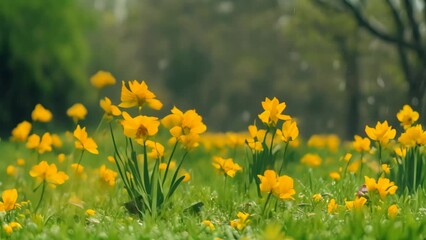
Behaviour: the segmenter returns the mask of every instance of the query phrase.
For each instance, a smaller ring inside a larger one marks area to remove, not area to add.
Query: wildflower
[[[75,129],[73,134],[77,141],[75,141],[75,146],[77,149],[86,150],[91,153],[93,154],[97,154],[99,153],[97,149],[98,147],[96,143],[92,138],[88,137],[88,135],[86,131],[86,127],[81,128],[80,125],[77,125],[76,129]]]
[[[181,141],[186,148],[190,149],[198,146],[199,135],[205,132],[207,129],[206,125],[202,121],[202,117],[194,110],[189,110],[183,113],[182,111],[175,107],[171,111],[172,113],[168,115],[161,120],[162,124],[167,128],[170,129],[169,131],[172,136],[172,141]]]
[[[159,166],[159,170],[165,170],[167,167],[167,163],[160,163]],[[169,168],[172,169],[176,167],[176,162],[174,161],[170,161]]]
[[[250,214],[242,212],[238,212],[237,216],[238,218],[238,219],[230,221],[230,226],[234,228],[240,230],[244,229],[250,221],[248,219],[250,215]]]
[[[416,124],[418,125],[406,128],[405,132],[401,134],[401,135],[398,139],[399,142],[406,147],[413,147],[417,145],[425,145],[426,143],[426,131],[423,131],[422,127],[420,124]]]
[[[334,198],[330,200],[328,204],[327,209],[328,213],[331,214],[335,212],[338,208],[338,204],[336,204],[336,202]]]
[[[61,139],[58,134],[53,134],[51,135],[52,141],[52,145],[56,148],[58,148],[62,147],[63,144]]]
[[[21,224],[20,224],[17,222],[12,222],[8,224],[4,224],[2,227],[5,232],[9,235],[12,234],[15,229],[20,229],[22,228]]]
[[[84,170],[84,167],[80,164],[76,163],[72,163],[74,164],[71,164],[71,168],[75,171],[75,174],[79,175],[83,174]]]
[[[52,118],[52,113],[41,105],[42,104],[37,104],[32,112],[31,116],[33,121],[46,122],[50,122]]]
[[[151,108],[155,110],[160,110],[162,107],[162,103],[157,99],[155,94],[148,89],[148,87],[144,81],[140,83],[136,80],[128,81],[129,88],[127,88],[124,81],[122,81],[121,102],[118,106],[125,108],[129,108],[137,106],[141,109],[145,103]]]
[[[317,167],[321,165],[322,160],[320,156],[316,154],[307,153],[300,159],[301,163],[313,168],[313,167]]]
[[[397,118],[398,120],[404,128],[405,129],[409,127],[415,122],[419,119],[419,113],[415,111],[408,105],[404,105],[402,109],[397,113]]]
[[[61,153],[57,155],[57,158],[58,162],[62,163],[63,162],[64,162],[66,158],[65,154]]]
[[[100,100],[100,107],[104,110],[105,114],[105,116],[109,119],[113,116],[119,116],[121,115],[121,111],[117,106],[113,105],[112,104],[111,100],[107,97],[104,97],[106,98]]]
[[[217,156],[213,158],[213,166],[221,172],[223,172],[225,175],[226,176],[234,177],[237,171],[242,171],[242,168],[236,163],[234,163],[232,158],[225,159],[220,157],[217,157]]]
[[[390,172],[390,168],[388,164],[382,164],[381,167],[382,171],[386,174],[389,174]]]
[[[314,194],[312,197],[312,199],[316,202],[318,202],[322,200],[323,198],[321,194],[317,193],[318,194]]]
[[[126,112],[122,113],[124,120],[121,121],[121,125],[123,126],[124,130],[124,135],[125,135],[130,138],[135,138],[133,139],[145,141],[149,136],[153,136],[158,132],[158,128],[160,124],[157,117],[152,117],[144,116],[140,115],[134,118],[133,118]]]
[[[394,139],[396,134],[396,130],[389,126],[387,121],[382,122],[384,123],[377,122],[375,128],[372,128],[367,125],[365,128],[365,131],[368,137],[373,140],[378,142],[383,145],[386,145],[389,141],[390,140]]]
[[[115,158],[112,156],[108,156],[107,159],[110,163],[115,163]]]
[[[333,171],[335,172],[330,172],[329,175],[330,178],[336,181],[340,180],[341,178],[340,174],[338,173],[340,172]]]
[[[257,125],[249,125],[248,128],[251,139],[248,139],[246,140],[248,147],[254,151],[263,151],[263,147],[261,141],[264,137],[266,133],[266,131],[262,129],[263,130],[258,130],[256,126]]]
[[[113,186],[115,185],[115,181],[117,176],[117,172],[114,171],[110,169],[106,168],[105,164],[104,166],[103,164],[98,170],[98,172],[100,176],[101,181],[107,184],[112,187]]]
[[[77,103],[73,105],[67,110],[67,115],[72,118],[74,122],[78,122],[79,120],[83,120],[87,114],[87,110],[84,105],[80,103]]]
[[[12,130],[12,134],[11,139],[12,141],[25,142],[31,130],[32,126],[32,124],[31,123],[27,121],[24,121],[20,123]]]
[[[17,206],[19,205],[15,203],[18,197],[18,193],[16,189],[9,189],[2,192],[2,201],[0,201],[0,211],[9,211],[15,209],[16,205]]]
[[[363,197],[356,197],[354,201],[346,201],[345,199],[345,204],[348,210],[354,210],[352,209],[359,210],[364,206],[367,201],[367,199]]]
[[[346,153],[343,158],[344,161],[349,162],[352,157],[352,154],[350,153]]]
[[[41,182],[43,181],[48,183],[50,187],[54,188],[57,186],[55,185],[60,185],[64,183],[69,178],[68,175],[61,171],[58,171],[56,165],[53,163],[49,165],[46,161],[42,160],[38,165],[33,166],[29,173],[31,177],[37,178],[38,181]]]
[[[392,219],[393,219],[398,215],[400,210],[396,204],[392,204],[394,205],[389,206],[387,213],[388,217]]]
[[[402,158],[404,158],[406,156],[407,150],[406,148],[402,147],[398,147],[394,148],[394,151],[396,155]]]
[[[88,209],[85,211],[86,215],[90,216],[94,216],[96,213],[96,211],[92,209]]]
[[[362,162],[362,159],[358,159],[360,160],[357,160],[348,165],[347,170],[348,171],[352,173],[356,173],[360,167]]]
[[[295,199],[291,196],[296,193],[294,189],[293,190],[293,185],[294,183],[292,178],[288,176],[284,175],[285,176],[277,176],[276,172],[272,170],[265,170],[264,175],[257,175],[261,181],[260,186],[259,186],[261,191],[263,192],[272,193],[276,196],[284,200],[289,199]]]
[[[379,178],[377,183],[375,179],[365,176],[365,184],[369,192],[377,191],[382,199],[384,199],[388,194],[391,195],[395,194],[396,191],[398,187],[396,186],[394,182],[392,182],[388,179],[383,177]]]
[[[183,178],[182,182],[186,182],[190,181],[191,177],[191,175],[186,171],[182,170],[184,178]]]
[[[18,158],[16,161],[17,165],[20,166],[24,166],[25,164],[25,160],[21,158]]]
[[[149,157],[153,159],[159,159],[163,157],[164,155],[164,146],[160,143],[149,140],[148,139],[145,143],[147,147],[151,148],[152,150],[147,154],[148,156]]]
[[[42,137],[38,136],[37,134],[33,134],[30,136],[28,138],[27,142],[26,147],[30,149],[34,149],[40,154],[45,153],[43,152],[48,152],[52,151],[52,139],[50,133],[44,133]]]
[[[215,230],[215,227],[212,222],[208,220],[204,220],[203,222],[202,220],[202,224],[208,227],[211,231]]]
[[[280,136],[281,134],[281,139],[282,141],[287,143],[291,141],[293,141],[297,138],[299,134],[299,130],[295,121],[289,120],[287,121],[285,121],[282,126],[282,129],[277,132]]]
[[[292,118],[288,115],[283,115],[282,113],[285,109],[286,108],[286,104],[285,102],[279,103],[279,101],[275,96],[272,100],[266,97],[264,102],[263,100],[262,105],[262,106],[264,110],[265,111],[258,115],[259,119],[265,124],[270,127],[275,127],[278,121],[278,120],[282,120],[286,121],[291,119]]]
[[[363,138],[358,135],[355,135],[354,138],[354,142],[352,144],[354,149],[358,152],[366,152],[370,151],[370,140],[367,138]]]
[[[113,75],[110,72],[102,71],[103,70],[99,71],[90,78],[90,81],[93,86],[99,89],[109,85],[114,85],[116,82],[116,80]]]
[[[15,177],[19,174],[18,173],[16,167],[12,165],[8,165],[6,169],[6,171],[7,175]]]

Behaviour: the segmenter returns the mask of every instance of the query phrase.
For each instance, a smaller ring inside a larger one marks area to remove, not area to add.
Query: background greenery
[[[266,97],[276,96],[287,103],[287,113],[297,117],[303,134],[334,132],[350,139],[354,133],[362,133],[364,124],[372,124],[379,120],[389,119],[393,125],[397,124],[394,115],[404,103],[412,103],[412,92],[405,73],[401,67],[400,50],[393,42],[383,41],[360,25],[348,4],[352,3],[383,32],[396,34],[398,29],[387,1],[364,1],[278,0],[270,1],[254,0],[204,1],[184,0],[179,1],[149,0],[115,0],[13,1],[1,0],[0,6],[0,123],[2,136],[10,136],[10,130],[19,122],[29,119],[31,111],[38,101],[53,111],[55,126],[71,123],[64,110],[76,102],[84,102],[89,109],[88,123],[97,122],[94,112],[98,111],[97,96],[114,92],[114,103],[119,101],[118,91],[111,89],[98,92],[89,84],[89,77],[100,69],[111,71],[118,80],[146,80],[165,104],[163,115],[175,104],[182,109],[195,108],[203,117],[210,130],[243,130],[261,107],[259,103]],[[404,39],[408,42],[414,38],[412,25],[404,1],[393,1],[402,18]],[[411,50],[407,53],[410,64],[417,67],[412,72],[421,72],[425,66],[415,57],[419,54],[404,45],[400,48]],[[420,27],[423,23],[423,5],[414,4],[414,17]],[[421,112],[424,101],[422,97],[414,107]],[[424,44],[420,38],[419,47]]]

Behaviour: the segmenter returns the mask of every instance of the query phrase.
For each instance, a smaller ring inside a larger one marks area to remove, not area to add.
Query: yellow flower
[[[386,174],[390,174],[390,168],[388,164],[382,164],[381,167],[382,171]]]
[[[112,187],[113,186],[115,185],[115,181],[117,176],[117,172],[114,171],[110,169],[106,168],[105,164],[104,166],[103,164],[98,170],[99,175],[102,182],[107,184]]]
[[[121,114],[121,110],[116,106],[112,104],[111,100],[107,97],[104,97],[106,98],[100,100],[100,107],[104,110],[106,118],[110,118],[113,116],[120,116]]]
[[[293,141],[297,138],[299,134],[299,130],[295,121],[291,120],[287,120],[289,121],[285,121],[282,126],[282,130],[278,130],[277,133],[281,136],[281,140],[284,142],[289,143],[287,142]]]
[[[234,228],[240,230],[244,229],[250,221],[248,219],[250,215],[250,214],[242,212],[238,212],[237,216],[238,218],[238,219],[230,221],[230,226]]]
[[[159,170],[165,170],[167,167],[167,163],[160,163],[159,166]],[[174,169],[176,167],[176,163],[175,161],[171,161],[169,165],[169,169]]]
[[[403,127],[406,128],[410,127],[411,125],[419,119],[419,113],[415,111],[408,105],[404,105],[402,109],[397,113],[397,118]]]
[[[396,155],[402,158],[404,158],[406,156],[407,150],[406,148],[402,147],[398,147],[394,148],[394,151]]]
[[[148,89],[148,87],[144,81],[140,83],[136,80],[128,81],[129,88],[127,88],[124,81],[122,81],[121,102],[119,106],[124,108],[128,108],[136,106],[141,109],[145,103],[151,108],[155,110],[160,110],[162,107],[162,103],[157,99],[155,94]]]
[[[152,141],[151,140],[147,140],[145,143],[147,147],[151,148],[152,149],[151,151],[147,153],[148,157],[154,159],[159,159],[163,157],[164,155],[165,148],[164,147],[161,143]],[[139,144],[139,141],[138,142]]]
[[[184,178],[183,178],[182,182],[184,182],[184,183],[189,181],[191,179],[191,175],[187,172],[184,170],[182,170]]]
[[[108,156],[107,159],[110,163],[115,163],[115,158],[112,156]]]
[[[248,128],[249,133],[251,137],[251,139],[246,139],[247,144],[251,150],[256,151],[263,151],[263,147],[261,142],[263,139],[266,133],[266,131],[262,129],[263,130],[258,130],[256,126],[257,125],[249,125]]]
[[[15,177],[18,175],[18,172],[15,166],[11,165],[8,165],[6,169],[6,171],[7,175]]]
[[[375,128],[372,128],[367,125],[365,128],[365,131],[368,137],[373,140],[378,142],[383,145],[386,145],[389,141],[390,140],[394,139],[396,135],[396,130],[389,126],[387,121],[382,122],[384,123],[377,122]]]
[[[71,164],[71,168],[74,170],[77,175],[79,175],[83,174],[84,171],[84,167],[80,164],[76,163],[72,163],[74,164]]]
[[[20,123],[12,130],[12,134],[11,139],[12,141],[25,142],[31,130],[32,126],[32,124],[31,123],[27,121],[24,121]]]
[[[25,164],[25,160],[21,158],[18,158],[16,161],[17,165],[20,166],[24,166]]]
[[[343,158],[344,161],[349,162],[352,157],[352,154],[350,153],[346,153]]]
[[[172,141],[181,141],[186,148],[190,149],[198,146],[199,136],[200,134],[204,133],[207,129],[206,125],[202,121],[202,117],[194,110],[188,110],[185,112],[183,112],[176,107],[173,107],[170,114],[165,117],[161,120],[162,124],[167,128],[170,129],[169,131],[172,136]]]
[[[50,122],[52,119],[52,113],[41,105],[42,104],[37,104],[32,112],[31,116],[33,121],[46,122]]]
[[[348,210],[359,210],[364,206],[367,201],[367,199],[363,197],[356,197],[354,201],[346,201],[345,199],[345,204]]]
[[[58,134],[53,134],[51,135],[52,141],[52,145],[56,148],[58,148],[62,147],[63,144],[61,139]]]
[[[41,137],[36,134],[33,134],[29,137],[28,138],[26,146],[29,149],[34,149],[40,154],[45,153],[43,152],[48,152],[52,151],[52,138],[50,134],[51,133],[44,133],[41,139],[39,138]]]
[[[77,103],[73,105],[67,110],[67,115],[72,118],[74,122],[79,122],[77,121],[82,120],[86,117],[87,113],[87,110],[84,105],[80,103]]]
[[[94,216],[96,213],[96,211],[92,209],[88,209],[85,211],[86,215],[90,216]]]
[[[77,141],[75,141],[75,145],[76,149],[86,150],[87,151],[93,154],[97,154],[99,153],[97,149],[98,147],[96,143],[93,139],[93,138],[88,137],[88,135],[86,131],[86,127],[81,128],[80,125],[77,125],[76,129],[75,129],[73,134]]]
[[[328,204],[327,209],[328,213],[331,214],[335,212],[338,208],[338,204],[336,204],[336,202],[334,198],[330,200]]]
[[[406,147],[413,147],[417,145],[425,145],[426,143],[426,131],[423,131],[422,127],[420,124],[416,124],[418,125],[406,128],[405,132],[401,134],[401,135],[398,139],[399,142]]]
[[[347,167],[347,171],[354,173],[356,173],[361,165],[362,161],[360,158],[359,160],[357,160],[353,162]]]
[[[9,211],[15,209],[16,205],[17,207],[16,201],[18,197],[18,193],[16,189],[9,189],[2,192],[2,201],[0,201],[0,212],[3,211]]]
[[[60,162],[60,163],[64,162],[66,158],[65,154],[61,153],[57,155],[58,162]]]
[[[329,175],[330,178],[336,181],[340,180],[341,178],[340,174],[338,173],[340,172],[333,171],[335,172],[330,172]]]
[[[12,222],[8,224],[4,224],[2,227],[5,232],[9,235],[12,234],[15,229],[20,229],[22,228],[21,224],[20,224],[17,222]]]
[[[278,99],[275,96],[272,100],[266,97],[262,104],[263,110],[265,111],[258,115],[258,116],[261,121],[268,126],[272,127],[276,126],[278,120],[282,120],[286,121],[291,119],[290,115],[286,115],[282,114],[286,107],[286,103],[284,102],[280,103]]]
[[[356,151],[361,152],[366,152],[370,151],[370,140],[367,138],[363,138],[358,135],[355,135],[354,138],[353,147]]]
[[[314,167],[319,167],[321,164],[322,160],[320,156],[316,154],[306,153],[301,159],[301,163],[313,168]]]
[[[110,72],[102,71],[103,70],[99,71],[94,75],[90,78],[90,81],[93,86],[99,89],[109,85],[114,85],[116,82],[116,80],[113,75]]]
[[[145,116],[140,115],[134,118],[133,118],[126,112],[122,113],[124,120],[121,121],[121,125],[123,126],[124,131],[124,135],[130,138],[135,138],[133,139],[145,141],[149,136],[154,136],[158,132],[158,128],[160,124],[157,117],[153,117]]]
[[[296,193],[294,189],[293,190],[293,185],[294,183],[292,178],[288,176],[284,175],[285,176],[277,176],[276,172],[272,170],[265,170],[264,175],[257,175],[261,182],[259,186],[261,191],[264,192],[271,193],[271,192],[276,196],[283,200],[290,199],[295,199],[291,196]]]
[[[388,217],[392,219],[396,218],[397,214],[398,215],[400,210],[396,204],[392,204],[394,205],[389,206],[387,213]]]
[[[318,194],[314,194],[312,197],[312,199],[316,202],[318,202],[322,200],[323,198],[321,194],[317,193]]]
[[[221,172],[227,175],[227,176],[234,177],[237,171],[242,171],[242,168],[236,163],[234,163],[232,158],[225,159],[220,157],[216,157],[213,157],[213,166]]]
[[[215,228],[212,222],[208,220],[204,220],[203,222],[202,220],[202,224],[208,227],[211,231],[215,230]]]
[[[56,165],[53,163],[49,165],[46,161],[42,160],[38,165],[33,166],[31,170],[30,171],[30,176],[36,178],[39,182],[44,181],[45,181],[53,188],[64,183],[69,177],[64,172],[60,171],[58,171]]]
[[[379,178],[377,182],[372,178],[365,176],[365,184],[369,192],[377,191],[382,199],[386,199],[385,198],[388,194],[391,195],[395,194],[398,187],[396,186],[394,182],[392,182],[388,179],[383,177]]]

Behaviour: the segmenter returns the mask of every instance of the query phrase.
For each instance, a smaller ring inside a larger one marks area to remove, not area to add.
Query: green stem
[[[265,203],[262,213],[263,217],[264,216],[266,211],[267,205],[270,199],[272,194],[272,189],[271,191],[268,195],[266,200]]]
[[[46,180],[43,180],[42,187],[42,192],[39,200],[37,205],[35,209],[35,211],[36,213],[39,208],[41,203],[44,196],[46,184]]]
[[[178,144],[178,140],[176,140],[176,142],[174,146],[171,154],[168,160],[164,175],[162,183],[163,187],[164,186],[167,176],[169,168],[171,161],[176,149]]]
[[[77,174],[78,173],[78,169],[82,160],[84,152],[85,152],[84,149],[83,149],[80,156],[79,160],[77,164],[77,167],[75,173]]]
[[[285,148],[283,154],[282,162],[281,166],[279,170],[279,174],[277,175],[281,175],[281,174],[284,164],[286,154],[289,143],[290,142],[286,142]]]

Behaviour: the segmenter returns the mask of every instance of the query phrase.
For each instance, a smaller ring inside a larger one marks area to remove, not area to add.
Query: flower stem
[[[266,210],[267,206],[268,203],[271,197],[272,193],[272,190],[268,195],[266,200],[265,203],[263,210],[262,215],[265,215]]]
[[[44,196],[46,184],[46,180],[43,180],[42,186],[42,190],[40,198],[37,205],[35,209],[35,211],[36,213],[39,208],[41,203]]]

